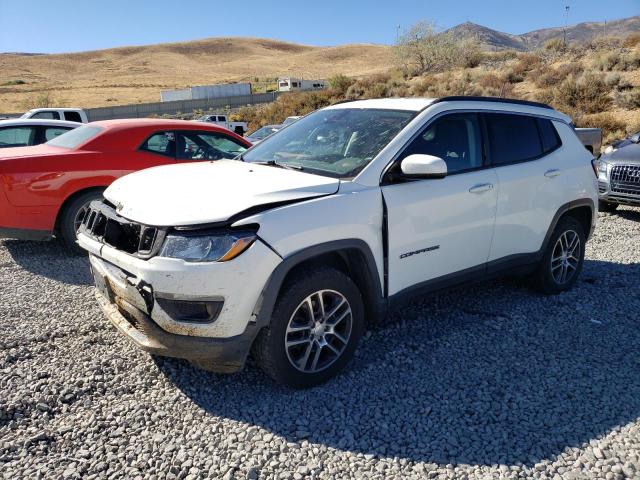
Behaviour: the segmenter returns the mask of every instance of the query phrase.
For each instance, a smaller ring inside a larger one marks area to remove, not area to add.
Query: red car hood
[[[0,160],[21,157],[52,155],[58,154],[70,150],[60,147],[56,147],[45,144],[40,144],[42,145],[8,148],[0,148]]]

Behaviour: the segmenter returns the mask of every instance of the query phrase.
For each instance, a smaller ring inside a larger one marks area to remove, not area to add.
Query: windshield
[[[267,126],[260,128],[247,136],[254,139],[256,139],[261,140],[278,131],[279,129],[275,127]]]
[[[365,167],[408,123],[415,116],[416,112],[382,109],[339,108],[319,110],[301,119],[266,139],[244,154],[243,160],[249,162],[271,162],[337,178],[353,177]]]
[[[47,142],[48,146],[49,145],[71,149],[78,147],[80,145],[85,143],[99,134],[104,129],[96,126],[90,126],[86,125],[69,131]]]

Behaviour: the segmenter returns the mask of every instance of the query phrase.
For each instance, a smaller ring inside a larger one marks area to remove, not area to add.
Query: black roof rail
[[[530,106],[548,109],[553,109],[553,107],[543,103],[531,101],[507,98],[496,97],[470,96],[446,96],[438,98],[431,103],[431,105],[442,102],[449,101],[477,101],[490,102],[514,104]]]

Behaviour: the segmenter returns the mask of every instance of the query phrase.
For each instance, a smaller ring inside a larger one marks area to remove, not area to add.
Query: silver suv
[[[607,148],[599,159],[598,166],[599,211],[612,212],[621,204],[640,206],[640,131],[630,137]]]

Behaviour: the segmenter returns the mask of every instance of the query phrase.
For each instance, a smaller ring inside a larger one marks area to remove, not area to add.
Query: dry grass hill
[[[0,54],[0,112],[21,112],[39,96],[46,95],[55,103],[88,107],[159,101],[159,92],[163,89],[233,81],[254,81],[256,77],[261,79],[286,75],[308,78],[325,78],[341,72],[351,76],[363,76],[387,70],[392,61],[390,47],[378,45],[348,45],[333,47],[315,47],[264,39],[242,38],[214,38],[195,41],[52,55]]]

